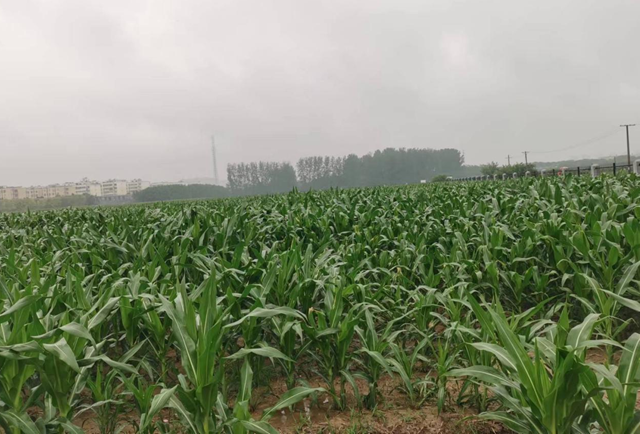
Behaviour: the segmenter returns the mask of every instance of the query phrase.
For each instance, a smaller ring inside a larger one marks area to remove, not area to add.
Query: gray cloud
[[[301,155],[363,153],[386,147],[455,147],[464,150],[468,163],[502,162],[508,153],[520,157],[523,150],[542,151],[563,148],[613,130],[622,122],[640,122],[640,60],[633,43],[640,40],[640,2],[633,0],[447,1],[375,0],[174,1],[4,0],[0,1],[0,184],[33,184],[74,180],[86,175],[100,179],[118,177],[168,180],[210,174],[209,135],[216,133],[221,171],[225,163],[260,159],[296,161]],[[624,133],[618,133],[578,149],[531,156],[543,160],[624,153]],[[633,133],[640,152],[640,126]]]

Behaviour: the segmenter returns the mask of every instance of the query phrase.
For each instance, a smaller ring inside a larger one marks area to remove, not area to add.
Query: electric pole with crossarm
[[[634,126],[637,124],[622,124],[624,125],[620,125],[620,127],[624,127],[626,128],[627,146],[627,153],[628,165],[631,166],[630,144],[629,139],[629,128],[630,126]]]

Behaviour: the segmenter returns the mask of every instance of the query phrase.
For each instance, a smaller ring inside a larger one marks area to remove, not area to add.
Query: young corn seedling
[[[369,393],[364,398],[365,407],[369,409],[373,409],[377,406],[378,400],[378,382],[382,373],[386,371],[390,375],[394,375],[391,367],[383,355],[389,344],[388,340],[393,326],[393,321],[386,326],[381,336],[378,336],[375,325],[373,315],[370,310],[365,310],[365,322],[366,328],[363,332],[360,327],[356,327],[356,331],[359,335],[362,347],[358,352],[360,355],[360,364],[365,368],[365,378],[367,379],[369,387]]]
[[[585,274],[580,274],[581,279],[585,281],[592,294],[592,299],[578,298],[589,311],[602,315],[602,320],[597,327],[601,334],[607,338],[615,341],[629,324],[629,321],[621,321],[618,317],[621,308],[626,307],[640,313],[640,303],[631,298],[627,297],[627,293],[632,289],[631,285],[640,266],[640,262],[636,262],[628,267],[622,277],[613,290],[603,289],[597,280]],[[608,362],[612,363],[613,349],[613,345],[605,344]]]
[[[597,422],[597,428],[608,434],[623,434],[640,432],[640,412],[637,408],[637,398],[640,387],[640,334],[634,333],[626,342],[618,367],[612,366],[606,366],[590,363],[592,371],[583,375],[581,379],[585,391],[603,389],[602,393],[593,394],[589,400],[588,410],[582,418],[581,424],[585,432],[589,432],[593,421]]]
[[[350,347],[353,341],[357,326],[366,306],[355,305],[345,313],[345,287],[339,286],[327,288],[324,301],[323,310],[318,311],[311,309],[308,315],[308,324],[301,324],[305,334],[313,340],[313,345],[318,354],[312,354],[317,360],[321,369],[319,373],[323,378],[334,401],[335,408],[343,409],[347,406],[345,385],[348,381],[352,386],[357,399],[359,395],[355,381],[349,372],[349,368],[353,355]],[[340,394],[336,392],[335,383],[339,378],[341,383]]]
[[[589,373],[590,369],[584,362],[585,349],[594,343],[590,339],[597,317],[589,317],[582,323],[570,330],[566,308],[556,327],[551,330],[553,340],[543,339],[535,339],[533,348],[525,346],[520,337],[511,330],[498,304],[498,311],[487,308],[491,320],[496,329],[497,343],[478,343],[473,345],[492,354],[500,365],[500,371],[491,366],[475,366],[449,371],[448,376],[470,376],[490,385],[493,392],[499,399],[506,411],[493,411],[480,414],[480,418],[496,420],[518,432],[545,433],[570,433],[577,427],[579,418],[584,414],[587,402],[597,390],[583,388],[581,378]]]

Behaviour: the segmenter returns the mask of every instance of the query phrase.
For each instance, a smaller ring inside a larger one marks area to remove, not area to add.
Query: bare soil
[[[414,408],[404,393],[399,388],[399,381],[390,377],[382,377],[379,382],[380,402],[375,410],[358,409],[353,392],[349,386],[346,391],[349,410],[341,411],[333,409],[331,400],[328,394],[319,394],[314,400],[308,399],[299,403],[293,408],[274,415],[269,421],[280,433],[396,433],[400,434],[419,433],[463,434],[468,433],[508,433],[509,431],[497,423],[480,421],[466,418],[475,415],[473,411],[449,403],[441,415],[437,415],[437,409],[434,403],[428,401],[418,408]],[[265,409],[273,406],[287,389],[284,381],[277,380],[270,383],[269,387],[260,387],[253,391],[254,400],[259,403],[252,411],[254,419],[260,419]],[[86,412],[72,422],[82,428],[89,434],[99,434],[99,427],[92,413]],[[164,409],[159,418],[168,423],[178,432],[182,432],[180,421],[169,409]],[[123,433],[134,433],[135,414],[122,415]],[[365,395],[369,392],[365,382],[357,380],[361,395]],[[321,380],[311,380],[310,385],[314,387],[323,387]],[[450,385],[450,391],[454,397],[458,385],[454,381]]]
[[[293,408],[274,415],[269,421],[280,433],[374,433],[389,434],[428,433],[455,434],[478,433],[483,434],[512,432],[498,423],[478,420],[473,418],[476,413],[471,409],[457,406],[454,402],[448,402],[442,414],[438,415],[435,402],[427,401],[417,408],[412,406],[410,400],[400,389],[400,380],[385,376],[380,379],[378,386],[381,395],[377,408],[370,410],[358,407],[351,387],[347,386],[346,394],[349,409],[344,411],[335,410],[329,395],[325,393],[299,403]],[[253,390],[253,400],[258,403],[252,410],[253,417],[258,420],[267,408],[273,406],[287,389],[285,383],[281,378],[270,382],[269,387],[261,387]],[[99,434],[99,427],[92,412],[86,412],[74,420],[75,424],[81,427],[89,434]],[[180,421],[170,409],[164,409],[158,418],[169,424],[178,432],[182,432]],[[604,364],[606,360],[606,352],[597,348],[588,350],[587,362]],[[123,433],[135,433],[134,423],[138,421],[134,413],[122,415]],[[448,385],[450,395],[454,397],[458,395],[460,383],[451,380]],[[361,396],[367,395],[368,391],[367,383],[361,380],[356,380]],[[320,379],[306,379],[312,387],[321,387],[325,386]],[[39,408],[30,409],[31,416],[37,416],[41,412]],[[618,351],[613,357],[613,363],[617,364],[621,355]],[[640,393],[637,408],[640,408]],[[337,391],[340,386],[335,384]]]

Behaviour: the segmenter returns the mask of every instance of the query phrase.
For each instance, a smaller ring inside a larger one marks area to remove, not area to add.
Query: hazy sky
[[[532,161],[625,153],[626,145],[621,123],[640,123],[640,0],[471,0],[467,1],[391,0],[173,0],[99,0],[0,0],[0,184],[24,185],[75,180],[85,176],[99,179],[140,177],[154,181],[211,175],[210,134],[216,134],[221,174],[226,171],[226,163],[261,159],[295,161],[301,156],[362,154],[386,147],[454,147],[464,151],[468,163],[505,162],[508,152],[522,160],[521,150],[544,151],[564,148],[611,133],[607,138],[561,152],[531,155]],[[632,147],[640,154],[640,125],[631,131]]]

